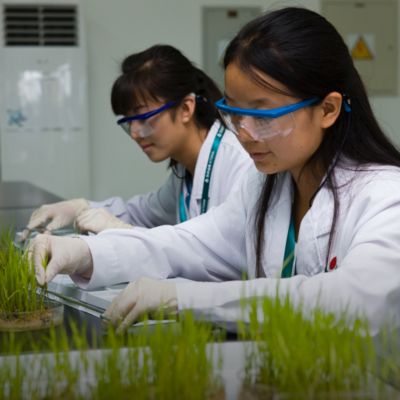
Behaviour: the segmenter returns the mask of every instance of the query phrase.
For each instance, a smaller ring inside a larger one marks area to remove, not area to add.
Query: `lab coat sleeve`
[[[142,276],[146,276],[160,279],[165,278],[181,277],[197,281],[218,281],[240,279],[245,268],[246,262],[246,255],[243,222],[245,215],[245,210],[240,200],[240,190],[237,196],[202,215],[175,226],[162,226],[148,230],[144,229],[120,230],[112,229],[104,231],[98,235],[89,237],[82,236],[89,246],[92,255],[94,270],[90,282],[74,279],[82,288],[91,289],[123,282],[133,281]]]
[[[178,178],[171,173],[167,181],[156,191],[141,195],[136,195],[126,202],[121,197],[113,197],[101,202],[90,202],[91,208],[104,208],[111,213],[125,222],[137,226],[150,228],[166,224],[175,224],[177,220],[176,211],[177,192]]]
[[[351,203],[343,224],[339,227],[341,239],[340,247],[336,247],[339,263],[338,268],[331,272],[321,273],[309,277],[302,275],[284,279],[263,278],[254,280],[217,283],[182,283],[177,286],[179,310],[191,308],[197,314],[216,322],[231,323],[239,319],[246,321],[249,317],[241,306],[240,299],[268,296],[289,296],[295,307],[302,303],[305,312],[318,305],[323,310],[342,316],[343,310],[347,309],[350,321],[355,315],[366,317],[369,322],[371,334],[375,334],[383,324],[390,322],[398,325],[400,320],[400,230],[399,226],[400,216],[400,181],[395,182],[381,182],[377,185],[364,188]]]

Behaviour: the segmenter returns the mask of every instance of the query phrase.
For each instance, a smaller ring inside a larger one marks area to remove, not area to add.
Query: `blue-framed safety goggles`
[[[151,135],[154,131],[153,127],[149,124],[147,120],[152,117],[159,114],[164,111],[173,107],[176,103],[175,101],[171,101],[158,108],[141,114],[137,114],[132,116],[127,116],[117,120],[117,124],[129,135],[133,132],[138,132],[140,137],[146,137]],[[134,130],[132,124],[136,120],[138,123]]]
[[[228,128],[238,136],[240,128],[246,130],[251,137],[258,141],[265,141],[277,136],[285,136],[292,132],[295,126],[295,121],[292,113],[303,108],[311,106],[319,102],[321,99],[317,97],[313,97],[296,103],[273,109],[247,109],[228,106],[224,98],[218,100],[215,104],[219,111],[221,116]]]

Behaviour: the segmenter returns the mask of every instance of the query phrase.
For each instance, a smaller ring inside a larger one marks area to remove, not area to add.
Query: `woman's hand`
[[[116,217],[103,208],[95,208],[86,210],[77,216],[75,223],[76,228],[81,232],[89,232],[98,233],[106,229],[128,229],[132,228],[132,225],[126,223],[120,219]]]
[[[89,208],[89,202],[81,197],[80,199],[75,199],[58,202],[53,204],[43,205],[32,213],[28,224],[25,230],[23,231],[19,240],[22,242],[26,240],[32,230],[40,230],[46,233],[51,233],[51,231],[65,227],[73,224],[77,216],[83,211]]]
[[[34,265],[37,281],[41,286],[49,282],[58,274],[76,274],[82,276],[83,278],[90,279],[93,269],[93,264],[91,254],[88,246],[85,241],[79,238],[50,236],[52,235],[39,234],[29,244],[27,251]]]
[[[131,283],[114,299],[109,307],[103,315],[105,319],[108,319],[112,323],[117,326],[119,332],[124,330],[139,319],[142,315],[154,315],[159,311],[166,317],[177,314],[178,309],[176,287],[174,283],[163,280],[156,280],[145,277],[143,277]]]

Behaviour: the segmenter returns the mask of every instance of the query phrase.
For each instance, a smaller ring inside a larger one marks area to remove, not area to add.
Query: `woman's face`
[[[132,121],[130,135],[141,148],[151,161],[156,162],[164,161],[169,158],[173,158],[175,154],[186,140],[186,133],[184,125],[179,122],[179,110],[180,106],[165,110],[160,113],[149,118],[142,122],[136,121]],[[146,101],[136,107],[131,114],[134,115],[146,113],[157,109],[165,104],[165,102],[152,100]],[[151,135],[142,138],[139,132],[141,128],[145,130]],[[175,111],[175,118],[172,117]]]
[[[254,162],[259,171],[270,174],[289,170],[295,178],[312,154],[316,151],[322,142],[324,131],[321,126],[320,121],[321,112],[317,112],[319,106],[300,109],[292,113],[293,128],[287,136],[275,136],[265,141],[259,141],[252,138],[244,128],[239,129],[239,140]],[[270,109],[289,105],[304,100],[280,93],[266,87],[262,87],[258,85],[234,63],[230,63],[226,69],[225,74],[225,95],[227,104],[234,107],[256,109]],[[271,86],[285,93],[289,92],[285,86],[263,73],[259,73],[260,77]]]

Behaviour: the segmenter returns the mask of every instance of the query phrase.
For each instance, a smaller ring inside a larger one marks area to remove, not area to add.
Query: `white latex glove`
[[[44,230],[45,233],[49,233],[54,230],[70,225],[74,222],[76,217],[83,211],[89,208],[89,202],[81,197],[80,199],[75,199],[58,202],[53,204],[43,205],[32,213],[30,220],[26,228],[21,234],[20,241],[26,240],[32,230],[40,228]]]
[[[175,283],[143,277],[131,283],[114,299],[109,307],[103,315],[105,319],[111,320],[109,321],[118,326],[118,331],[124,330],[145,314],[151,315],[162,310],[165,316],[176,315],[178,310],[177,295]]]
[[[88,246],[85,241],[79,238],[67,237],[60,237],[43,234],[39,234],[30,242],[27,251],[35,267],[36,279],[41,286],[49,282],[58,274],[77,274],[89,279],[92,274],[93,268],[93,264],[91,254]],[[44,265],[47,259],[47,266]]]
[[[98,233],[106,229],[116,228],[129,229],[133,226],[127,223],[126,223],[109,212],[103,208],[96,208],[90,209],[84,211],[78,215],[75,221],[75,225],[77,229],[82,232],[89,232]]]

